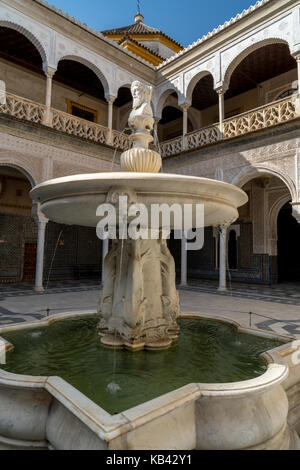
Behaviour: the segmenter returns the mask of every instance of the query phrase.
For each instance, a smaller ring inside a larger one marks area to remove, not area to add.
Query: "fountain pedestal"
[[[99,327],[102,344],[112,347],[124,347],[133,351],[145,348],[150,349],[164,349],[170,346],[173,340],[177,338],[179,328],[176,323],[176,319],[179,313],[179,299],[175,284],[175,263],[165,240],[130,240],[114,240],[111,248],[105,259],[105,280],[99,307],[100,320]]]

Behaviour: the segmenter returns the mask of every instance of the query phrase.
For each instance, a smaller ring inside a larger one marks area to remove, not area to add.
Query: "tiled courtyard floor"
[[[249,312],[252,312],[251,319],[251,325],[260,329],[286,335],[300,339],[300,284],[279,284],[273,287],[259,286],[234,283],[231,289],[224,293],[217,291],[217,283],[210,281],[197,281],[191,280],[188,287],[179,289],[182,312],[188,312],[217,315],[235,320],[245,326],[249,326],[250,322]],[[8,324],[42,318],[47,315],[47,308],[49,314],[77,310],[95,311],[99,295],[100,285],[94,281],[68,282],[51,283],[46,293],[39,294],[34,291],[32,284],[10,285],[0,285],[0,325]]]

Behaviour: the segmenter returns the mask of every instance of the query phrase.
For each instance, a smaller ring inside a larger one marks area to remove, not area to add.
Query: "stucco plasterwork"
[[[169,95],[175,91],[178,96],[178,104],[180,105],[185,102],[184,90],[183,85],[184,81],[183,74],[178,75],[169,80],[164,82],[160,85],[156,87],[153,93],[152,101],[154,113],[154,115],[160,117],[164,106],[165,101]]]
[[[292,12],[289,12],[270,22],[261,27],[256,29],[250,33],[246,33],[245,37],[227,47],[227,48],[221,51],[221,66],[222,76],[221,81],[228,85],[232,73],[236,67],[248,54],[265,45],[278,42],[286,42],[289,46],[292,53],[293,47],[293,39],[292,35],[293,17]]]
[[[207,75],[211,75],[215,85],[216,81],[216,73],[215,58],[211,59],[203,63],[198,65],[184,74],[184,94],[188,101],[192,101],[192,97],[193,91],[196,85],[203,77]]]
[[[85,172],[92,172],[111,171],[112,166],[111,162],[103,160],[99,158],[94,158],[87,155],[42,143],[7,134],[0,133],[0,144],[1,148],[0,155],[0,163],[13,164],[25,170],[32,178],[35,184],[39,183],[54,176],[58,177],[65,175],[67,170],[70,174]]]

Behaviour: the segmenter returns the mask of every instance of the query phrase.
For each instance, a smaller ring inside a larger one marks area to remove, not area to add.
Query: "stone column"
[[[43,69],[46,76],[46,97],[45,101],[46,109],[43,118],[43,124],[52,127],[52,115],[51,111],[52,91],[52,80],[56,70],[48,66],[44,66]]]
[[[227,256],[227,226],[220,226],[219,229],[220,244],[219,257],[219,285],[218,290],[221,291],[227,291],[226,278]]]
[[[181,286],[187,286],[187,246],[186,239],[184,233],[185,232],[182,232],[181,245]]]
[[[109,239],[104,239],[106,240],[102,240],[102,270],[101,275],[102,285],[104,282],[104,261],[109,249]]]
[[[186,135],[188,132],[188,110],[190,106],[190,104],[186,103],[181,106],[181,107],[183,111],[183,150],[186,150],[187,148]]]
[[[219,125],[220,133],[223,134],[224,126],[223,122],[224,122],[225,115],[224,100],[224,96],[225,92],[224,92],[223,88],[221,88],[217,90],[217,91],[219,99]]]
[[[109,130],[108,134],[107,143],[108,145],[112,145],[113,141],[112,131],[113,127],[113,104],[116,98],[114,96],[110,95],[109,95],[107,99],[108,103],[108,130]]]
[[[298,95],[300,95],[300,55],[299,55],[297,56],[296,57],[297,64],[298,80]]]
[[[154,143],[157,147],[159,146],[158,129],[158,124],[161,119],[161,117],[154,117],[154,127],[153,129]]]
[[[43,282],[44,260],[45,238],[46,224],[47,226],[48,219],[41,215],[39,215],[39,220],[37,221],[38,229],[37,255],[36,266],[35,288],[34,289],[38,292],[44,292]]]

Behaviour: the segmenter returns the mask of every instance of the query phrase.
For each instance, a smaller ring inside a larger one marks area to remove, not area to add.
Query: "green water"
[[[182,319],[179,322],[181,328],[179,339],[169,350],[158,352],[141,351],[134,353],[124,350],[113,351],[102,347],[96,327],[98,319],[94,317],[78,317],[57,322],[47,327],[18,331],[4,334],[3,337],[14,344],[15,348],[7,354],[7,363],[2,368],[13,373],[40,376],[60,376],[108,412],[114,414],[125,410],[190,383],[200,382],[205,383],[229,382],[251,379],[264,373],[266,366],[263,360],[259,358],[259,354],[280,345],[279,341],[239,333],[231,326],[210,320]],[[113,394],[107,391],[107,385],[112,382],[118,384],[120,390]],[[113,368],[114,361],[117,366],[113,377]]]

